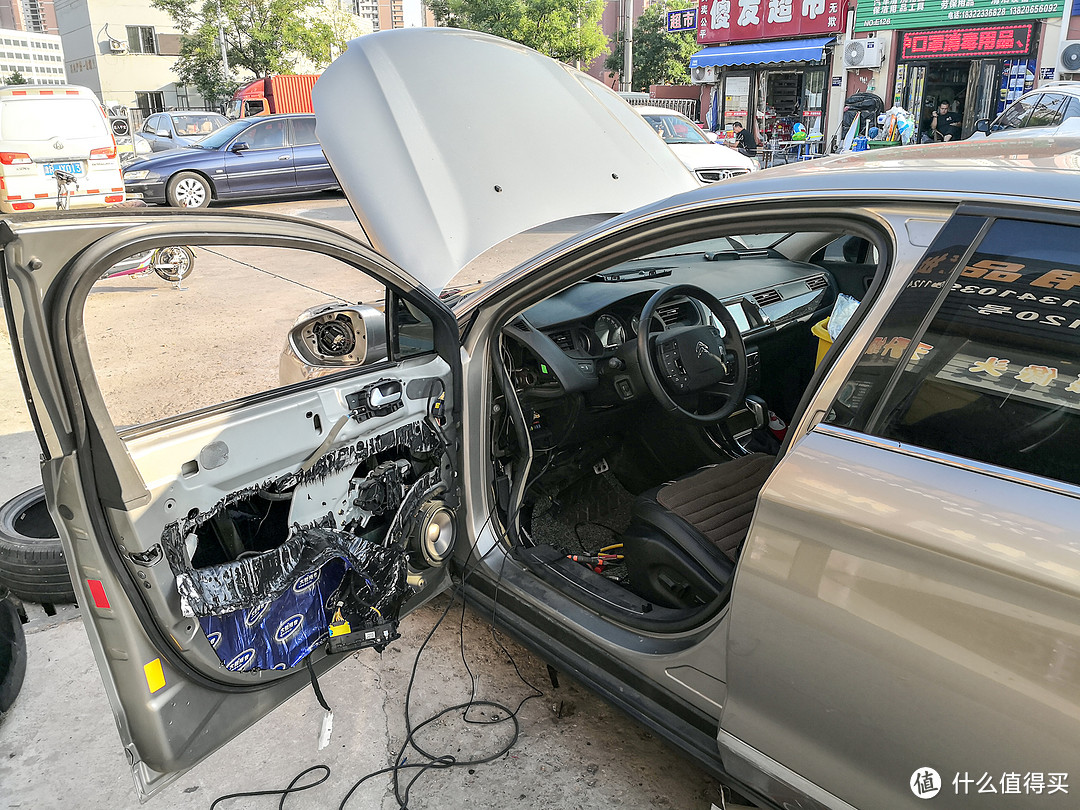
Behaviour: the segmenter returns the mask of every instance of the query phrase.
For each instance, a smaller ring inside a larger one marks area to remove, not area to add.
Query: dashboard
[[[530,308],[509,323],[506,330],[511,375],[519,391],[541,397],[580,392],[602,404],[630,400],[645,393],[635,376],[637,335],[643,327],[654,333],[680,326],[719,324],[704,305],[687,297],[673,299],[657,310],[647,327],[638,321],[647,299],[664,286],[690,284],[706,290],[722,302],[735,321],[750,352],[763,341],[795,324],[804,323],[834,301],[836,286],[828,271],[818,265],[789,260],[770,248],[717,252],[697,251],[645,257],[624,264],[576,284]]]

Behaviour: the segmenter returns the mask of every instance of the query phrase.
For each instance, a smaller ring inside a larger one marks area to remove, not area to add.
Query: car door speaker
[[[456,512],[440,499],[433,499],[423,504],[417,512],[412,533],[412,542],[415,548],[429,567],[440,567],[452,553],[456,539]]]

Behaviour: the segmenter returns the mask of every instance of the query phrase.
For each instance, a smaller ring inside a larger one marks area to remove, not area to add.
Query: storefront
[[[690,70],[693,83],[713,85],[711,111],[705,120],[715,130],[729,130],[737,122],[751,129],[759,142],[790,139],[797,123],[807,133],[827,133],[827,102],[836,34],[844,30],[844,5],[838,0],[810,0],[786,4],[773,0],[760,4],[746,0],[733,4],[730,0],[702,0],[696,39],[703,48],[690,59]]]
[[[1042,40],[1050,39],[1047,77],[1052,76],[1056,53],[1057,35],[1047,37],[1047,20],[1062,17],[1063,0],[1041,2],[986,0],[858,0],[855,32],[874,32],[891,43],[893,74],[891,102],[915,113],[920,140],[930,139],[929,116],[942,102],[962,117],[962,138],[969,137],[979,119],[995,117],[1005,106],[1033,87],[1043,66],[1039,62]]]

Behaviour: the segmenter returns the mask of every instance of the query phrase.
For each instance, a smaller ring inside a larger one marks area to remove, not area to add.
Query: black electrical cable
[[[520,722],[517,715],[527,701],[544,694],[523,677],[515,660],[499,639],[495,637],[496,642],[507,656],[520,680],[535,693],[523,699],[513,711],[498,702],[476,700],[476,680],[464,656],[464,643],[462,637],[461,645],[463,660],[470,675],[471,693],[468,701],[444,708],[434,715],[414,726],[410,712],[412,695],[422,653],[448,614],[458,596],[462,597],[462,625],[458,632],[463,633],[465,601],[464,585],[479,563],[499,547],[494,545],[469,568],[474,553],[471,547],[464,564],[464,572],[460,583],[456,586],[452,597],[418,649],[414,660],[406,693],[405,706],[406,737],[394,760],[393,765],[365,775],[350,788],[339,806],[339,810],[344,810],[346,804],[353,794],[364,782],[386,773],[393,774],[394,793],[399,809],[406,810],[411,789],[418,779],[428,771],[485,764],[504,756],[516,745],[520,735]],[[495,725],[509,720],[513,725],[513,732],[507,743],[489,756],[460,760],[450,755],[436,755],[424,749],[416,740],[416,736],[421,730],[445,716],[461,710],[464,722],[482,725]],[[496,710],[500,716],[487,720],[473,720],[468,717],[469,709],[486,706]],[[405,755],[409,747],[427,759],[423,762],[407,763]],[[404,770],[418,770],[402,789],[401,775]],[[494,512],[493,506],[480,531],[490,523]],[[500,566],[499,580],[501,585],[502,570]]]
[[[210,806],[209,810],[213,810],[222,802],[233,798],[267,796],[280,794],[281,798],[278,806],[279,810],[284,807],[285,798],[290,794],[316,787],[326,781],[330,775],[330,768],[325,765],[315,765],[303,771],[294,778],[284,790],[272,790],[239,792],[226,795],[216,798]],[[324,771],[323,776],[315,781],[301,786],[295,787],[302,778],[312,771]]]
[[[318,702],[325,711],[332,712],[320,688],[316,674],[309,655],[304,659],[310,678],[313,690],[316,696]]]

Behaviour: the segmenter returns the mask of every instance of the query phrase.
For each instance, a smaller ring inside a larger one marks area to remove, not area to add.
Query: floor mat
[[[634,496],[621,485],[609,471],[598,475],[589,475],[566,487],[553,496],[541,496],[533,503],[530,533],[534,542],[553,546],[575,555],[596,555],[601,548],[620,543],[619,538],[629,525]],[[622,579],[626,574],[626,566],[621,561],[604,564],[603,573],[613,579]]]

